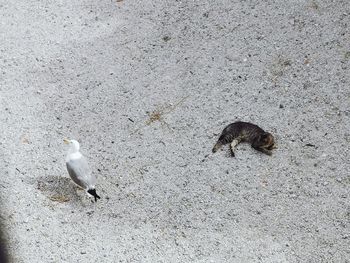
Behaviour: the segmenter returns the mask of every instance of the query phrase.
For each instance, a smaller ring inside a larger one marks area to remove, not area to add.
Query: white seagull
[[[95,188],[96,178],[91,172],[87,161],[85,157],[79,152],[80,146],[77,140],[72,140],[64,139],[64,143],[68,144],[70,147],[66,159],[66,164],[68,172],[71,178],[74,182],[76,184],[80,187],[86,190],[88,194],[94,197],[95,202],[101,197],[97,195]]]

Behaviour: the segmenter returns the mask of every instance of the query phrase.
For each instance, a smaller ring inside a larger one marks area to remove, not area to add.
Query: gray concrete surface
[[[96,1],[86,0],[68,1],[2,0],[0,4],[1,32],[0,42],[1,178],[2,221],[5,225],[12,262],[349,262],[350,252],[349,168],[350,38],[350,1],[344,0],[239,1],[235,0],[205,1]],[[229,157],[228,147],[212,156],[211,149],[224,126],[236,120],[250,121],[275,134],[279,147],[271,157],[256,152],[247,145],[239,145],[234,159]],[[72,184],[66,171],[64,160],[67,149],[62,140],[67,137],[79,140],[99,179],[97,188],[102,198],[96,205]]]

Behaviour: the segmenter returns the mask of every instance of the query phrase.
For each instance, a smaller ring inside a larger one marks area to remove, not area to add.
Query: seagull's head
[[[64,143],[69,145],[70,147],[70,151],[75,152],[79,151],[80,147],[80,146],[79,142],[73,139],[72,140],[66,139],[64,139]]]

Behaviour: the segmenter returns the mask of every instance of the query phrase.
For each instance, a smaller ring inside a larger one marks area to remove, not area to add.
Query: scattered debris
[[[286,72],[287,67],[289,67],[292,65],[292,61],[289,59],[280,55],[279,55],[275,61],[271,66],[270,72],[271,72],[272,77],[272,81],[276,82],[278,78],[284,75],[285,70]]]
[[[154,111],[149,114],[149,119],[146,123],[146,125],[150,125],[152,123],[156,121],[159,121],[164,124],[168,125],[162,118],[163,115],[168,114],[175,110],[187,97],[185,97],[183,98],[172,106],[166,106],[161,108]]]
[[[93,211],[90,211],[86,212],[87,215],[90,216],[95,212]]]
[[[16,172],[17,170],[20,174],[24,175],[25,174],[16,167],[15,170],[16,168]]]
[[[149,120],[145,123],[148,125],[156,121],[167,123],[162,120],[162,118],[163,112],[159,111],[160,110],[156,110],[150,113],[148,113],[149,117]]]
[[[22,136],[22,140],[21,140],[23,144],[30,144],[30,142],[28,138],[24,135]]]
[[[161,39],[163,39],[163,41],[168,42],[170,39],[171,41],[171,37],[169,36],[165,36]]]
[[[171,130],[170,126],[163,120],[163,116],[172,112],[173,111],[189,97],[187,96],[185,97],[184,97],[173,105],[174,106],[164,106],[157,109],[151,112],[146,112],[150,118],[146,121],[145,126],[144,126],[137,129],[133,132],[131,133],[134,134],[136,133],[144,127],[149,125],[157,121],[159,121],[162,125],[166,125],[167,126],[169,130]]]
[[[52,201],[62,203],[70,201],[70,198],[62,195],[55,195],[47,197]]]
[[[308,143],[303,146],[312,147],[318,148],[316,146],[310,143]]]
[[[319,8],[319,6],[315,0],[314,0],[312,1],[311,2],[310,8],[311,7],[313,9],[318,10]]]
[[[201,161],[201,162],[205,162],[206,160],[209,156],[209,154],[205,155],[204,157]]]
[[[350,51],[347,51],[344,56],[344,57],[346,60],[350,59]]]

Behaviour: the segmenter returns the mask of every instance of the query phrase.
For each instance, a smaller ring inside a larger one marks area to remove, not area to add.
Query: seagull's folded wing
[[[89,166],[85,158],[83,156],[82,158],[70,160],[66,163],[68,172],[72,180],[79,186],[85,189],[92,185],[95,185],[95,181],[96,181],[95,177],[91,176],[91,174]]]

